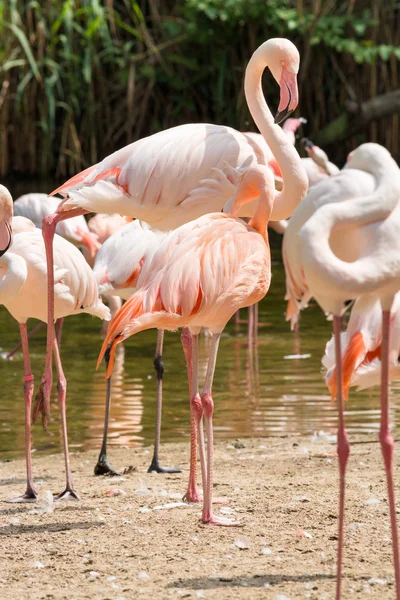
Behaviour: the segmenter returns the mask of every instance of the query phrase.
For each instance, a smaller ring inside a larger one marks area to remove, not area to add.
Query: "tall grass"
[[[302,53],[302,70],[300,76],[301,114],[310,120],[309,130],[316,131],[339,115],[347,99],[360,101],[398,87],[398,47],[400,40],[399,8],[393,0],[335,2],[327,0],[69,0],[9,0],[0,5],[0,176],[15,172],[25,175],[70,175],[96,162],[115,149],[158,130],[185,122],[204,121],[229,124],[241,129],[253,128],[243,95],[243,73],[248,58],[260,42],[272,36],[285,35],[294,41]],[[334,155],[340,159],[354,145],[367,138],[382,143],[398,156],[399,117],[395,115],[371,126],[335,149]],[[270,80],[266,91],[272,104],[277,102],[277,87]]]

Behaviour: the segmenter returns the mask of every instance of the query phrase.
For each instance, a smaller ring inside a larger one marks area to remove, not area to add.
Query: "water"
[[[221,341],[214,386],[215,416],[215,439],[230,439],[242,436],[277,436],[312,433],[321,429],[330,434],[336,429],[336,407],[331,402],[321,374],[321,359],[326,341],[331,337],[331,326],[317,306],[313,305],[302,314],[300,334],[292,334],[284,320],[284,276],[280,250],[280,237],[271,232],[273,275],[270,292],[261,304],[259,338],[256,351],[250,354],[247,346],[246,327],[243,323],[238,334],[233,323],[228,324]],[[101,442],[106,384],[103,367],[96,373],[95,366],[102,339],[100,321],[87,315],[66,318],[61,352],[65,373],[68,381],[67,408],[70,448],[83,450],[99,448]],[[152,365],[157,332],[148,331],[129,339],[116,357],[110,430],[110,445],[136,447],[152,444],[155,418],[155,379]],[[162,441],[180,441],[188,437],[189,408],[185,363],[178,333],[166,333],[164,351],[165,372]],[[3,392],[0,405],[0,458],[24,456],[23,358],[19,352],[11,363],[0,359],[0,379]],[[379,410],[378,392],[374,390],[358,393],[353,392],[346,406],[346,421],[350,432],[377,432],[379,425]],[[42,454],[61,451],[58,406],[55,393],[49,431],[44,433],[39,422],[33,428],[33,448]],[[0,312],[0,344],[3,353],[19,342],[19,327],[2,306]],[[44,328],[30,342],[33,371],[38,384],[44,365],[45,333]],[[200,382],[205,377],[206,355],[209,340],[202,335],[200,346]],[[392,385],[392,416],[398,426],[399,418],[396,402],[400,387]],[[312,355],[307,358],[285,359],[285,355]],[[247,317],[247,310],[243,310],[240,317]]]

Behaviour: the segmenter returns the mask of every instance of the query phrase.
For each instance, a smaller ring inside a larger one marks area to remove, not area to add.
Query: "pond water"
[[[257,347],[249,352],[245,323],[237,333],[234,322],[229,323],[221,341],[214,386],[215,415],[214,420],[216,439],[249,436],[275,436],[307,434],[322,430],[330,434],[336,432],[336,406],[332,404],[321,374],[321,359],[326,341],[331,337],[331,326],[317,306],[313,305],[302,314],[300,332],[293,335],[284,319],[284,275],[280,250],[281,237],[271,232],[273,274],[270,292],[260,305],[260,325]],[[68,384],[67,405],[70,450],[100,448],[102,433],[106,385],[103,367],[96,373],[95,366],[102,339],[100,321],[85,314],[65,319],[61,355]],[[155,380],[153,366],[156,332],[148,331],[129,339],[118,354],[113,378],[110,435],[110,445],[143,446],[152,444],[155,419]],[[188,437],[189,407],[185,363],[179,335],[166,332],[164,348],[164,397],[162,441],[178,441]],[[0,378],[2,389],[0,407],[0,458],[24,456],[23,358],[19,352],[11,362],[0,358]],[[352,394],[346,406],[346,420],[349,432],[377,432],[379,427],[379,404],[378,389]],[[48,433],[42,430],[40,423],[33,426],[33,447],[37,452],[50,453],[61,451],[59,414],[55,393]],[[3,354],[19,342],[19,327],[4,308],[0,306],[0,350]],[[32,367],[38,383],[44,366],[45,334],[44,328],[30,342]],[[208,338],[201,336],[200,349],[200,382],[205,376]],[[396,404],[400,388],[395,382],[392,387],[392,418],[398,427],[399,413]],[[240,318],[247,318],[247,310],[242,310]],[[286,358],[301,354],[303,358]],[[52,186],[43,185],[43,191]]]

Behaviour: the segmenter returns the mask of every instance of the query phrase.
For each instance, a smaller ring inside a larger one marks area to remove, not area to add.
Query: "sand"
[[[216,444],[215,493],[229,498],[228,504],[214,508],[240,521],[242,526],[227,528],[201,525],[199,506],[167,507],[179,501],[187,480],[188,449],[186,444],[164,445],[162,455],[165,464],[182,465],[182,475],[146,474],[145,469],[149,462],[149,450],[113,449],[111,459],[115,467],[134,465],[139,470],[122,478],[93,477],[92,471],[96,456],[93,452],[71,454],[75,487],[81,496],[81,502],[55,503],[53,512],[39,512],[48,491],[57,492],[63,488],[63,462],[62,455],[34,458],[34,471],[42,504],[8,505],[5,500],[24,491],[24,464],[22,460],[0,463],[0,528],[1,540],[0,569],[0,596],[1,600],[69,599],[103,599],[122,600],[199,598],[225,600],[232,599],[334,599],[337,528],[337,461],[334,441],[323,435],[317,438],[244,439]],[[354,438],[348,473],[343,599],[374,597],[382,600],[395,598],[385,480],[379,445],[373,437]],[[109,489],[122,490],[125,494],[110,496],[103,495]]]

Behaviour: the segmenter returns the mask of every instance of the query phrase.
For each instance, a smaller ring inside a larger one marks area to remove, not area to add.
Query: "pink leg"
[[[58,318],[56,322],[57,332],[57,336],[56,334],[58,348],[60,348],[62,339],[63,328],[64,322],[64,318]]]
[[[252,344],[253,343],[254,331],[254,307],[253,305],[248,307],[248,344]]]
[[[212,384],[214,376],[217,355],[220,338],[221,333],[213,334],[211,348],[203,393],[201,400],[203,409],[207,439],[207,476],[204,487],[204,496],[202,518],[202,522],[206,524],[221,525],[239,525],[239,523],[222,517],[217,517],[212,514],[213,474],[214,465],[213,452],[213,435],[212,418],[214,405],[212,397]]]
[[[30,339],[34,334],[45,326],[44,322],[40,321],[27,335],[27,339]],[[18,345],[7,354],[6,359],[6,360],[10,360],[22,347],[22,340]]]
[[[35,502],[37,499],[37,493],[34,487],[32,473],[31,450],[31,412],[32,398],[34,386],[34,376],[32,375],[30,361],[27,330],[25,323],[20,323],[20,331],[24,360],[24,387],[25,409],[25,443],[26,457],[27,485],[26,492],[21,496],[16,498],[12,498],[7,501],[12,502]]]
[[[396,584],[396,599],[400,600],[400,566],[399,555],[398,532],[396,517],[395,497],[392,465],[393,461],[394,441],[389,430],[389,359],[390,337],[390,311],[383,311],[382,332],[382,349],[381,362],[382,366],[381,375],[381,424],[379,437],[385,466],[386,473],[392,537],[394,564]]]
[[[54,340],[54,355],[58,378],[57,385],[58,399],[60,406],[60,411],[62,431],[64,456],[65,460],[66,480],[66,487],[64,491],[56,497],[59,500],[80,500],[73,488],[69,458],[68,443],[66,419],[66,381],[61,362],[58,345],[56,340]]]
[[[338,432],[338,444],[337,449],[339,460],[340,482],[339,515],[339,534],[338,549],[337,572],[336,600],[340,600],[341,596],[342,562],[343,558],[344,522],[345,483],[345,477],[347,461],[349,456],[350,450],[344,423],[344,408],[343,385],[342,367],[341,346],[341,340],[340,336],[341,330],[341,316],[334,315],[334,328],[336,361],[337,385],[337,398],[339,415]]]
[[[189,384],[190,406],[190,427],[191,435],[190,458],[190,468],[188,489],[182,499],[187,502],[198,502],[201,500],[197,485],[197,421],[202,418],[202,413],[200,397],[198,393],[197,374],[197,358],[198,336],[192,336],[188,328],[183,328],[181,336],[182,343],[186,360]],[[193,370],[193,353],[195,365]]]
[[[52,355],[55,337],[54,320],[54,270],[53,241],[57,223],[63,220],[80,215],[83,215],[90,211],[78,208],[65,212],[52,214],[45,217],[42,222],[42,233],[46,250],[47,272],[48,294],[48,308],[46,357],[45,368],[39,388],[35,398],[35,403],[33,419],[36,420],[40,411],[42,414],[42,423],[45,430],[47,426],[50,410],[50,397],[52,386]]]
[[[257,302],[254,306],[254,340],[257,341],[258,336],[258,332],[259,314],[259,305]]]

